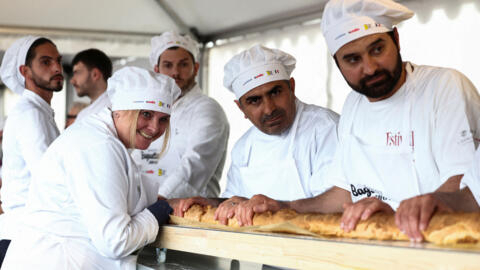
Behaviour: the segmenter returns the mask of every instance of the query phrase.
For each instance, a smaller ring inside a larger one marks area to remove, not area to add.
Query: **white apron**
[[[239,170],[244,187],[246,192],[250,197],[256,194],[262,194],[267,196],[276,200],[285,200],[290,201],[308,197],[307,196],[301,181],[293,154],[296,132],[297,132],[298,118],[303,109],[303,106],[297,106],[297,116],[291,128],[289,136],[290,136],[288,144],[283,144],[278,147],[288,147],[287,155],[281,158],[270,153],[263,153],[267,156],[268,163],[264,162],[260,164],[249,164],[245,167],[240,167]],[[246,151],[250,151],[251,147],[251,143],[245,147]],[[248,152],[245,156],[249,157]]]
[[[403,117],[403,122],[400,131],[403,143],[396,147],[389,146],[369,145],[363,142],[353,134],[353,125],[358,108],[360,100],[363,96],[359,96],[355,102],[351,115],[346,121],[346,126],[347,134],[343,136],[344,148],[342,167],[349,169],[344,169],[344,175],[350,184],[352,200],[354,202],[367,197],[376,197],[390,204],[395,210],[402,200],[421,194],[420,184],[418,180],[415,163],[414,135],[411,124],[413,96],[412,92],[415,88],[414,83],[410,82],[404,85],[407,105],[404,106]],[[406,67],[407,75],[407,80],[412,78],[413,69],[408,63]]]

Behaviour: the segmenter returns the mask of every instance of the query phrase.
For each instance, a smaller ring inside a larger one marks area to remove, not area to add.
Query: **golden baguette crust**
[[[433,216],[427,229],[423,234],[426,240],[440,245],[447,245],[461,243],[480,243],[480,213],[438,213]]]
[[[408,238],[404,233],[400,232],[395,223],[393,214],[377,213],[373,215],[367,220],[363,221],[359,221],[355,229],[347,233],[340,228],[341,213],[329,214],[322,214],[314,213],[300,214],[291,209],[283,209],[275,213],[267,212],[259,214],[255,214],[253,221],[253,226],[261,226],[286,223],[287,222],[299,228],[309,231],[318,235],[339,237],[382,240],[408,240]],[[463,243],[469,243],[480,244],[480,213],[436,213],[432,218],[428,227],[423,233],[425,240],[440,245],[447,245]],[[214,214],[216,209],[209,206],[194,205],[185,213],[184,218],[194,221],[211,224],[221,224],[216,220],[214,220]],[[228,226],[233,227],[239,227],[236,218],[229,219]]]

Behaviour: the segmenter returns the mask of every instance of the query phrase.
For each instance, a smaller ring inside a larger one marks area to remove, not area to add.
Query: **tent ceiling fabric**
[[[50,30],[58,30],[62,33],[75,32],[79,35],[91,33],[106,33],[115,34],[120,33],[134,35],[149,36],[169,30],[185,32],[185,26],[190,29],[195,28],[200,36],[216,36],[244,28],[250,28],[267,24],[273,21],[280,21],[294,17],[300,17],[313,11],[319,14],[327,0],[244,0],[240,1],[226,0],[101,0],[39,0],[35,1],[27,0],[3,1],[1,5],[0,14],[0,34],[5,33],[5,29],[11,31],[17,29]],[[175,13],[173,17],[167,13],[166,6]]]
[[[141,34],[153,34],[161,32],[167,29],[176,29],[176,25],[172,22],[160,6],[153,0],[137,0],[133,1],[129,0],[84,0],[80,1],[76,0],[21,0],[9,1],[5,0],[1,2],[0,15],[0,26],[8,26],[56,29],[78,30],[104,32],[121,32]]]
[[[216,36],[226,32],[235,31],[246,27],[250,28],[275,21],[280,21],[284,19],[289,19],[293,16],[300,16],[314,12],[320,17],[320,13],[327,0],[265,0],[261,1],[255,0],[230,1],[220,0],[185,0],[181,1],[177,0],[164,0],[177,14],[181,18],[185,24],[196,28],[201,36]]]

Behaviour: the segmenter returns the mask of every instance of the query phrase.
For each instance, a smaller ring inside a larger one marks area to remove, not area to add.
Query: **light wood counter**
[[[329,239],[283,234],[235,232],[198,228],[193,228],[175,225],[167,225],[162,227],[156,246],[164,248],[206,255],[221,257],[298,269],[429,269],[480,269],[480,246],[439,247],[429,244],[414,244],[407,242],[375,241],[348,239]]]

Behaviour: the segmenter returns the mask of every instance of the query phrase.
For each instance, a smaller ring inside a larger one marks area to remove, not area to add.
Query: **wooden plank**
[[[372,269],[476,269],[480,269],[480,248],[446,248],[423,244],[411,244],[407,242],[390,242],[344,239],[327,239],[279,234],[249,233],[232,232],[198,228],[193,228],[171,225],[163,226],[156,246],[165,248],[201,254],[279,266],[299,269],[349,269],[353,268]]]

